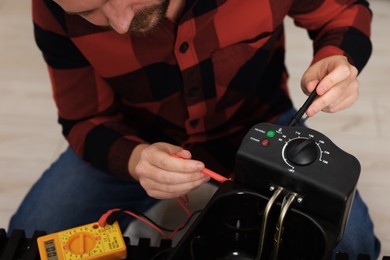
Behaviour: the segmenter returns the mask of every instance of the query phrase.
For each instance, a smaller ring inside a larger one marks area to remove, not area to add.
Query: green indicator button
[[[271,138],[275,137],[276,133],[277,132],[273,130],[269,130],[266,132],[266,136],[270,138]]]

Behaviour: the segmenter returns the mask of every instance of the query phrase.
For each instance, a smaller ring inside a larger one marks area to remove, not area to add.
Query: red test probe
[[[219,182],[222,183],[228,180],[231,180],[231,178],[227,178],[209,169],[205,168],[200,172]],[[175,154],[169,154],[173,157],[185,159]]]

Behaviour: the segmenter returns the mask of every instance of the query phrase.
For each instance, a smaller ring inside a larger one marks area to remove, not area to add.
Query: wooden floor
[[[32,184],[66,146],[56,121],[56,110],[52,100],[49,80],[41,55],[35,45],[32,32],[30,1],[24,0],[0,0],[0,172],[1,176],[0,187],[0,227],[6,228],[10,217]],[[382,242],[382,255],[390,255],[390,175],[390,168],[387,163],[390,158],[390,75],[390,0],[371,0],[370,4],[374,12],[373,35],[374,52],[368,65],[360,76],[360,99],[353,107],[343,112],[331,115],[323,113],[308,121],[308,125],[330,137],[338,146],[357,157],[362,165],[362,172],[359,184],[359,190],[369,206],[371,215],[375,223],[375,230]],[[311,51],[310,43],[305,31],[295,28],[289,20],[287,24],[288,62],[291,79],[290,84],[292,97],[298,108],[306,98],[300,91],[299,80],[310,59]]]

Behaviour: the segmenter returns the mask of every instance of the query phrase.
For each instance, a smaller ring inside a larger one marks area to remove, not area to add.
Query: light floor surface
[[[59,126],[56,122],[56,110],[52,100],[49,80],[44,63],[33,39],[31,17],[30,2],[26,0],[0,0],[0,172],[1,176],[0,187],[0,227],[6,228],[10,217],[32,184],[66,146]],[[374,51],[369,63],[359,77],[360,85],[360,99],[350,108],[345,111],[334,114],[321,113],[308,121],[308,126],[328,136],[335,144],[358,158],[362,167],[358,188],[368,205],[375,224],[375,230],[382,243],[382,255],[390,255],[390,180],[388,163],[390,159],[389,143],[390,133],[390,29],[390,0],[374,0],[369,3],[374,12],[372,38],[374,46]],[[296,27],[288,20],[286,25],[288,50],[287,61],[289,68],[291,93],[296,106],[300,107],[306,97],[300,92],[299,81],[310,59],[311,47],[306,32]]]

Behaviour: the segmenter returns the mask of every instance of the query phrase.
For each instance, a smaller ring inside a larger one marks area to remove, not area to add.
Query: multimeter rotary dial
[[[67,242],[67,246],[71,253],[78,255],[88,254],[90,252],[95,248],[96,244],[96,238],[91,233],[85,232],[80,232],[71,236]]]

